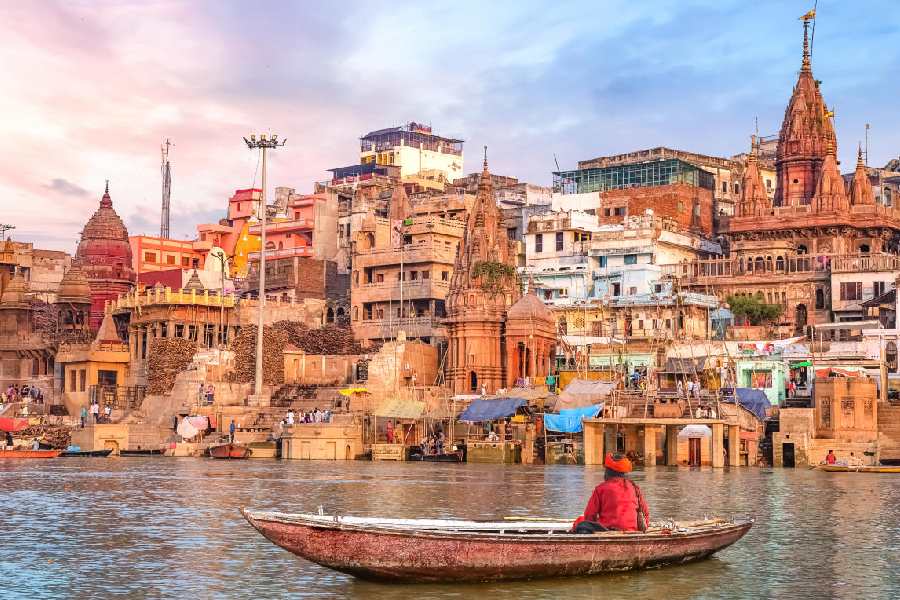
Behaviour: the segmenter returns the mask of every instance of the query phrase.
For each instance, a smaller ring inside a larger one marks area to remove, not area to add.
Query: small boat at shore
[[[246,459],[250,457],[252,453],[252,450],[246,446],[240,444],[230,443],[210,447],[208,451],[210,457],[218,459]]]
[[[158,456],[163,456],[165,450],[159,449],[127,449],[119,451],[119,456],[124,457]]]
[[[871,466],[858,466],[836,465],[829,465],[816,465],[813,469],[829,472],[843,472],[866,473],[900,473],[900,466],[877,465]]]
[[[273,543],[311,562],[364,579],[401,582],[491,581],[589,575],[679,564],[706,558],[741,539],[753,525],[752,518],[729,521],[717,519],[686,523],[670,522],[653,524],[647,532],[605,532],[593,534],[571,534],[572,521],[528,519],[491,522],[458,520],[390,519],[251,511],[242,508],[241,513],[250,524]]]
[[[60,450],[23,450],[16,449],[12,450],[0,449],[0,460],[4,459],[35,458],[56,458],[63,452]]]
[[[72,450],[72,451],[67,450],[62,452],[59,456],[64,457],[108,457],[112,453],[112,449],[108,449],[89,451]]]
[[[410,461],[439,462],[458,463],[465,462],[465,453],[463,449],[439,454],[424,454],[420,451],[410,451],[408,459]]]

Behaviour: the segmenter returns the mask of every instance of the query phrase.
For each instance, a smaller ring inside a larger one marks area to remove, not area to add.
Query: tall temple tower
[[[787,106],[779,137],[776,155],[777,181],[774,200],[776,206],[799,206],[812,204],[821,168],[829,153],[829,147],[835,156],[837,152],[836,137],[831,119],[832,113],[828,110],[812,72],[809,39],[809,19],[804,19],[804,33],[801,69],[790,100]]]
[[[131,290],[135,281],[135,273],[132,267],[132,256],[127,230],[123,222],[113,208],[107,180],[105,192],[96,211],[89,220],[82,231],[74,262],[80,267],[88,281],[91,299],[90,320],[90,327],[95,330],[99,328],[105,313],[105,303]]]
[[[458,252],[447,300],[448,316],[447,322],[449,340],[448,359],[448,382],[454,393],[479,393],[483,386],[489,394],[504,386],[506,379],[505,323],[508,309],[516,302],[520,294],[513,253],[502,223],[500,212],[496,205],[485,149],[485,157],[474,208],[468,217],[466,230]]]

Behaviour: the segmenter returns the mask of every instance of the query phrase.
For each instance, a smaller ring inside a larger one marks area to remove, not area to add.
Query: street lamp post
[[[266,134],[261,134],[258,140],[255,135],[251,135],[249,139],[243,138],[249,149],[260,149],[262,166],[260,207],[261,239],[258,287],[258,329],[257,333],[254,395],[258,397],[262,394],[263,372],[263,339],[264,315],[266,295],[265,289],[266,261],[266,231],[267,215],[266,192],[266,164],[267,150],[276,148],[285,144],[287,139],[278,142],[277,135],[272,134],[267,140]]]

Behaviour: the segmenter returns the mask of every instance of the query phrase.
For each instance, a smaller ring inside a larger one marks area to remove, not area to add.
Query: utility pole
[[[261,153],[262,172],[261,177],[260,217],[261,229],[261,242],[259,268],[258,291],[258,325],[256,351],[256,357],[254,389],[254,395],[258,397],[262,394],[263,372],[263,338],[264,316],[266,294],[265,290],[266,260],[266,236],[267,216],[266,193],[266,164],[267,150],[277,148],[286,144],[286,139],[279,142],[274,134],[267,139],[266,134],[261,134],[258,140],[255,135],[251,135],[249,140],[245,137],[243,138],[249,149],[259,149]]]
[[[165,239],[170,237],[170,205],[171,183],[171,170],[168,156],[169,152],[170,142],[167,138],[165,142],[161,147],[161,165],[162,187],[161,222],[160,237]]]
[[[0,241],[5,240],[7,231],[15,229],[15,226],[10,224],[0,224]]]

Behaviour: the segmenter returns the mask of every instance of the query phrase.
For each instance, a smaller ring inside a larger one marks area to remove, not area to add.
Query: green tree
[[[741,318],[753,325],[757,325],[768,324],[774,322],[781,316],[783,309],[782,305],[774,304],[767,304],[762,294],[758,292],[755,296],[737,296],[733,295],[726,298],[732,312],[736,317]]]

